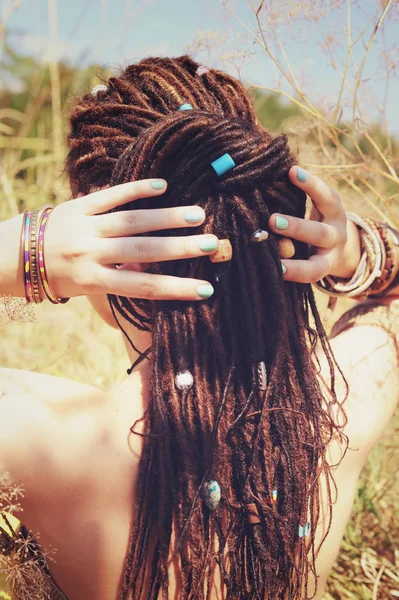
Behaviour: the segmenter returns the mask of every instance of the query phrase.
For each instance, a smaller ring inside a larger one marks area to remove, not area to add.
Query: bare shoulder
[[[399,396],[399,365],[397,348],[393,337],[384,329],[376,326],[366,325],[358,325],[343,332],[331,341],[331,345],[338,364],[348,384],[348,395],[343,405],[348,420],[344,430],[350,440],[350,445],[359,447],[359,459],[363,463],[372,448],[379,439],[394,414],[398,404]],[[341,374],[337,373],[337,391],[339,396],[343,397],[344,385]]]
[[[341,412],[336,410],[336,421],[344,426],[343,430],[349,440],[349,447],[344,457],[344,445],[335,439],[331,441],[327,450],[327,460],[330,465],[339,465],[333,467],[332,472],[336,488],[332,488],[323,476],[320,481],[320,519],[315,537],[316,550],[325,537],[316,561],[316,570],[319,575],[318,590],[314,600],[321,600],[325,583],[337,556],[348,519],[351,514],[358,478],[370,452],[383,434],[397,407],[399,396],[399,370],[397,350],[394,340],[383,328],[360,325],[344,331],[330,342],[337,362],[348,384],[348,395],[341,372],[335,371],[337,396],[346,414],[346,423]],[[321,353],[321,378],[325,385],[326,396],[328,396],[329,368]],[[332,523],[329,523],[330,500],[328,490],[329,486],[332,491]]]
[[[77,448],[78,441],[82,434],[88,436],[96,424],[93,418],[97,406],[103,402],[104,393],[94,387],[57,377],[12,369],[0,369],[0,446],[1,468],[10,472],[13,478],[24,483],[36,477],[40,479],[46,476],[46,468],[51,460],[59,466],[66,462],[68,451]]]

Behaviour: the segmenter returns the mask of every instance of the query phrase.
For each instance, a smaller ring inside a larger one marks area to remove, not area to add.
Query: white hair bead
[[[194,381],[194,377],[190,371],[186,370],[187,371],[182,371],[177,374],[175,378],[175,383],[176,387],[180,390],[185,390],[190,389],[193,385]]]
[[[252,236],[251,241],[256,242],[261,242],[267,240],[269,236],[269,234],[267,231],[260,229],[256,231],[252,234]]]
[[[201,76],[209,72],[209,68],[203,65],[201,65],[197,68],[196,73],[196,75],[200,77]]]
[[[99,84],[95,86],[94,86],[92,90],[91,89],[91,94],[93,95],[97,95],[98,92],[103,91],[107,91],[107,86],[103,84]]]

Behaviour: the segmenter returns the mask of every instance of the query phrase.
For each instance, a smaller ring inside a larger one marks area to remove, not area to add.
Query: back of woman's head
[[[132,203],[123,209],[153,208],[196,204],[204,208],[207,218],[197,233],[211,233],[232,243],[232,261],[213,264],[208,257],[150,265],[150,272],[202,278],[214,284],[215,294],[205,302],[139,300],[109,296],[110,305],[123,327],[123,319],[152,332],[151,361],[151,393],[144,420],[145,437],[137,484],[137,499],[119,597],[156,599],[161,589],[166,599],[172,532],[176,535],[182,588],[179,599],[209,598],[213,568],[217,565],[231,599],[281,598],[288,592],[291,600],[302,598],[309,572],[314,566],[314,535],[319,516],[318,501],[320,475],[331,477],[324,450],[337,428],[324,406],[311,355],[317,341],[321,341],[332,371],[334,362],[314,302],[310,286],[284,282],[276,235],[271,234],[265,242],[253,242],[254,231],[267,228],[270,214],[277,211],[304,217],[306,196],[288,181],[288,170],[294,163],[284,136],[274,138],[258,125],[248,94],[239,82],[221,72],[203,69],[187,56],[177,59],[148,59],[127,68],[120,78],[111,78],[106,90],[84,97],[72,112],[68,170],[73,191],[87,193],[90,189],[151,177],[164,177],[169,184],[165,195]],[[208,481],[216,481],[221,490],[220,504],[212,511],[204,498]],[[236,166],[219,177],[210,163],[228,153]],[[176,374],[186,371],[192,373],[194,384],[182,390],[176,383]],[[307,258],[307,247],[295,242],[296,258]],[[191,231],[178,229],[166,235],[188,235]],[[267,384],[258,375],[265,367]],[[193,110],[178,110],[188,102]],[[315,328],[308,324],[312,314]]]

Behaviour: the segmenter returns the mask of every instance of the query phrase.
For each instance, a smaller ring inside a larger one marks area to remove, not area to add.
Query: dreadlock
[[[320,342],[329,363],[332,386],[330,405],[338,402],[333,388],[334,359],[314,302],[311,286],[284,282],[276,237],[272,233],[267,242],[254,244],[250,239],[254,230],[266,229],[271,213],[278,212],[304,217],[306,196],[288,180],[288,170],[294,163],[285,136],[273,137],[259,126],[248,94],[237,80],[212,68],[201,76],[195,75],[199,65],[187,56],[175,59],[149,58],[127,68],[119,78],[110,78],[107,90],[84,96],[72,112],[67,167],[74,193],[145,178],[161,177],[169,181],[166,194],[125,205],[124,210],[196,204],[204,208],[207,219],[197,232],[230,239],[234,257],[222,270],[207,257],[153,264],[150,272],[204,279],[215,283],[215,293],[207,302],[157,301],[108,296],[114,314],[152,333],[150,398],[144,417],[144,441],[137,482],[136,501],[118,599],[168,599],[168,567],[172,553],[179,560],[182,599],[209,599],[216,566],[231,600],[284,599],[298,600],[307,595],[309,571],[315,572],[315,532],[319,517],[319,477],[326,476],[330,503],[332,475],[326,459],[326,447],[334,435],[345,437],[325,406],[312,355],[316,342]],[[216,479],[223,493],[218,508],[211,512],[203,502],[204,483]],[[218,178],[209,163],[229,152],[237,167]],[[190,370],[195,385],[180,391],[174,383],[177,372]],[[267,370],[267,390],[258,388],[256,369],[263,361]],[[295,241],[296,258],[307,258],[307,246]],[[178,229],[166,235],[189,235],[189,229]],[[309,535],[298,535],[307,522],[311,525]],[[194,110],[178,111],[183,103],[190,103]],[[173,533],[177,541],[172,551]]]

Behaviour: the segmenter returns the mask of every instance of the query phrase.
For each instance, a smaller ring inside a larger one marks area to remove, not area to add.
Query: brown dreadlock
[[[137,501],[121,581],[119,599],[168,599],[168,563],[171,553],[172,530],[176,532],[182,587],[180,599],[210,599],[212,574],[217,564],[229,598],[281,600],[288,595],[291,600],[299,600],[307,586],[309,570],[314,570],[315,552],[314,534],[319,517],[319,475],[333,479],[324,452],[334,433],[345,438],[324,405],[311,354],[320,341],[330,366],[333,404],[338,402],[334,392],[334,360],[309,286],[283,282],[276,236],[263,243],[251,243],[252,232],[266,227],[272,211],[304,217],[306,196],[289,182],[287,172],[294,163],[284,136],[275,138],[258,126],[250,98],[240,82],[215,69],[196,77],[197,63],[187,56],[176,59],[152,58],[128,67],[119,78],[110,78],[107,90],[83,97],[72,112],[67,167],[74,193],[145,178],[162,177],[168,181],[168,192],[156,199],[136,201],[122,208],[131,210],[193,204],[203,207],[208,219],[197,231],[230,239],[234,257],[223,273],[206,257],[151,265],[151,272],[201,278],[215,283],[215,296],[203,302],[141,300],[108,296],[114,315],[152,333],[150,401],[143,417],[145,437],[137,484]],[[215,512],[208,511],[201,497],[204,481],[218,480],[223,498]],[[237,167],[218,178],[209,163],[229,152]],[[181,392],[174,385],[177,372],[191,370],[195,385]],[[266,392],[259,390],[254,373],[260,361],[266,364],[268,383]],[[296,242],[296,258],[307,258],[307,246]],[[310,521],[310,537],[299,537],[298,530]],[[248,504],[255,508],[256,519],[249,519]],[[179,229],[166,235],[188,235],[189,231]],[[178,111],[183,103],[190,103],[194,110]],[[270,501],[274,490],[278,491],[277,502]]]

